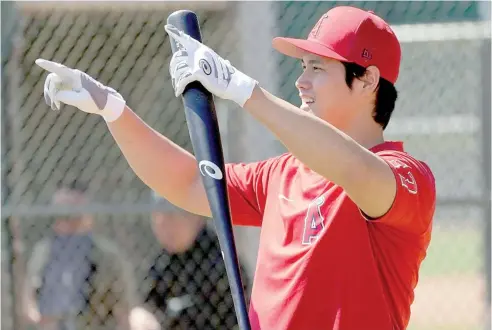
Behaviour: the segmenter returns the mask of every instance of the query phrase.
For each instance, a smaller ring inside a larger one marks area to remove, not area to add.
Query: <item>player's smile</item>
[[[307,96],[305,95],[299,94],[302,103],[300,107],[302,110],[309,111],[311,106],[314,105],[315,101],[316,100],[312,97]]]

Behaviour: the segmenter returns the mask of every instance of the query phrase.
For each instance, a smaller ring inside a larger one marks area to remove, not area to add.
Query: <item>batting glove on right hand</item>
[[[253,91],[257,84],[257,81],[233,67],[229,61],[222,58],[213,50],[172,25],[166,25],[165,29],[169,35],[178,43],[179,50],[173,54],[170,63],[170,73],[172,78],[176,96],[181,95],[189,83],[196,81],[200,82],[208,91],[221,98],[231,100],[243,107],[246,102],[251,96]]]
[[[60,110],[60,103],[71,105],[87,113],[93,113],[101,115],[107,122],[111,122],[119,118],[123,111],[126,103],[122,96],[113,89],[100,83],[85,73],[79,70],[69,68],[59,63],[54,62],[42,59],[37,59],[35,63],[42,68],[50,72],[47,77],[44,86],[44,95],[46,103],[54,110]]]

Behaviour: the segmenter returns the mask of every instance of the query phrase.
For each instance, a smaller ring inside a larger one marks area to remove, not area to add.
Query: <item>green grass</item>
[[[435,229],[432,237],[427,256],[423,262],[420,272],[421,276],[452,275],[473,274],[481,271],[484,259],[483,234],[477,229],[461,229],[450,228],[446,229]]]
[[[485,256],[484,243],[484,235],[479,228],[473,228],[439,227],[434,229],[427,256],[423,262],[420,272],[420,280],[427,278],[433,282],[433,277],[445,279],[449,276],[452,284],[454,275],[457,284],[462,283],[461,277],[463,274],[466,281],[467,275],[477,275],[481,273],[483,267]],[[449,305],[444,310],[448,312],[441,311],[439,306],[427,306],[431,309],[428,313],[420,308],[420,312],[425,314],[413,315],[408,330],[481,330],[485,327],[476,326],[481,322],[478,320],[472,320],[456,318],[451,318],[448,323],[444,313],[450,313]],[[456,312],[463,313],[466,306],[458,305],[458,301],[454,301],[450,304],[457,304],[456,308]],[[421,292],[421,297],[427,295],[439,295],[445,292],[437,291],[430,292]],[[444,290],[449,289],[449,284],[446,280],[444,287],[437,287],[436,290]],[[467,300],[467,303],[481,305],[481,301],[473,301]]]
[[[424,325],[420,326],[419,325],[415,325],[413,326],[409,326],[407,330],[483,330],[484,328],[483,326],[481,327],[476,326],[476,327],[471,326],[467,325],[436,325],[428,326]]]

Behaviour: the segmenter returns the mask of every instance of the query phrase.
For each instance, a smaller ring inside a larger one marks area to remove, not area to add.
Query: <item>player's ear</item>
[[[364,94],[371,94],[375,92],[377,90],[380,78],[380,72],[378,68],[374,66],[369,66],[365,71],[364,75],[362,75],[359,79],[362,83],[362,90]]]

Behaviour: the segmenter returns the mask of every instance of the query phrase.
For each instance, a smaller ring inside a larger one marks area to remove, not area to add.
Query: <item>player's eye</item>
[[[313,66],[313,71],[316,71],[314,72],[318,71],[322,71],[322,68],[318,66]]]

